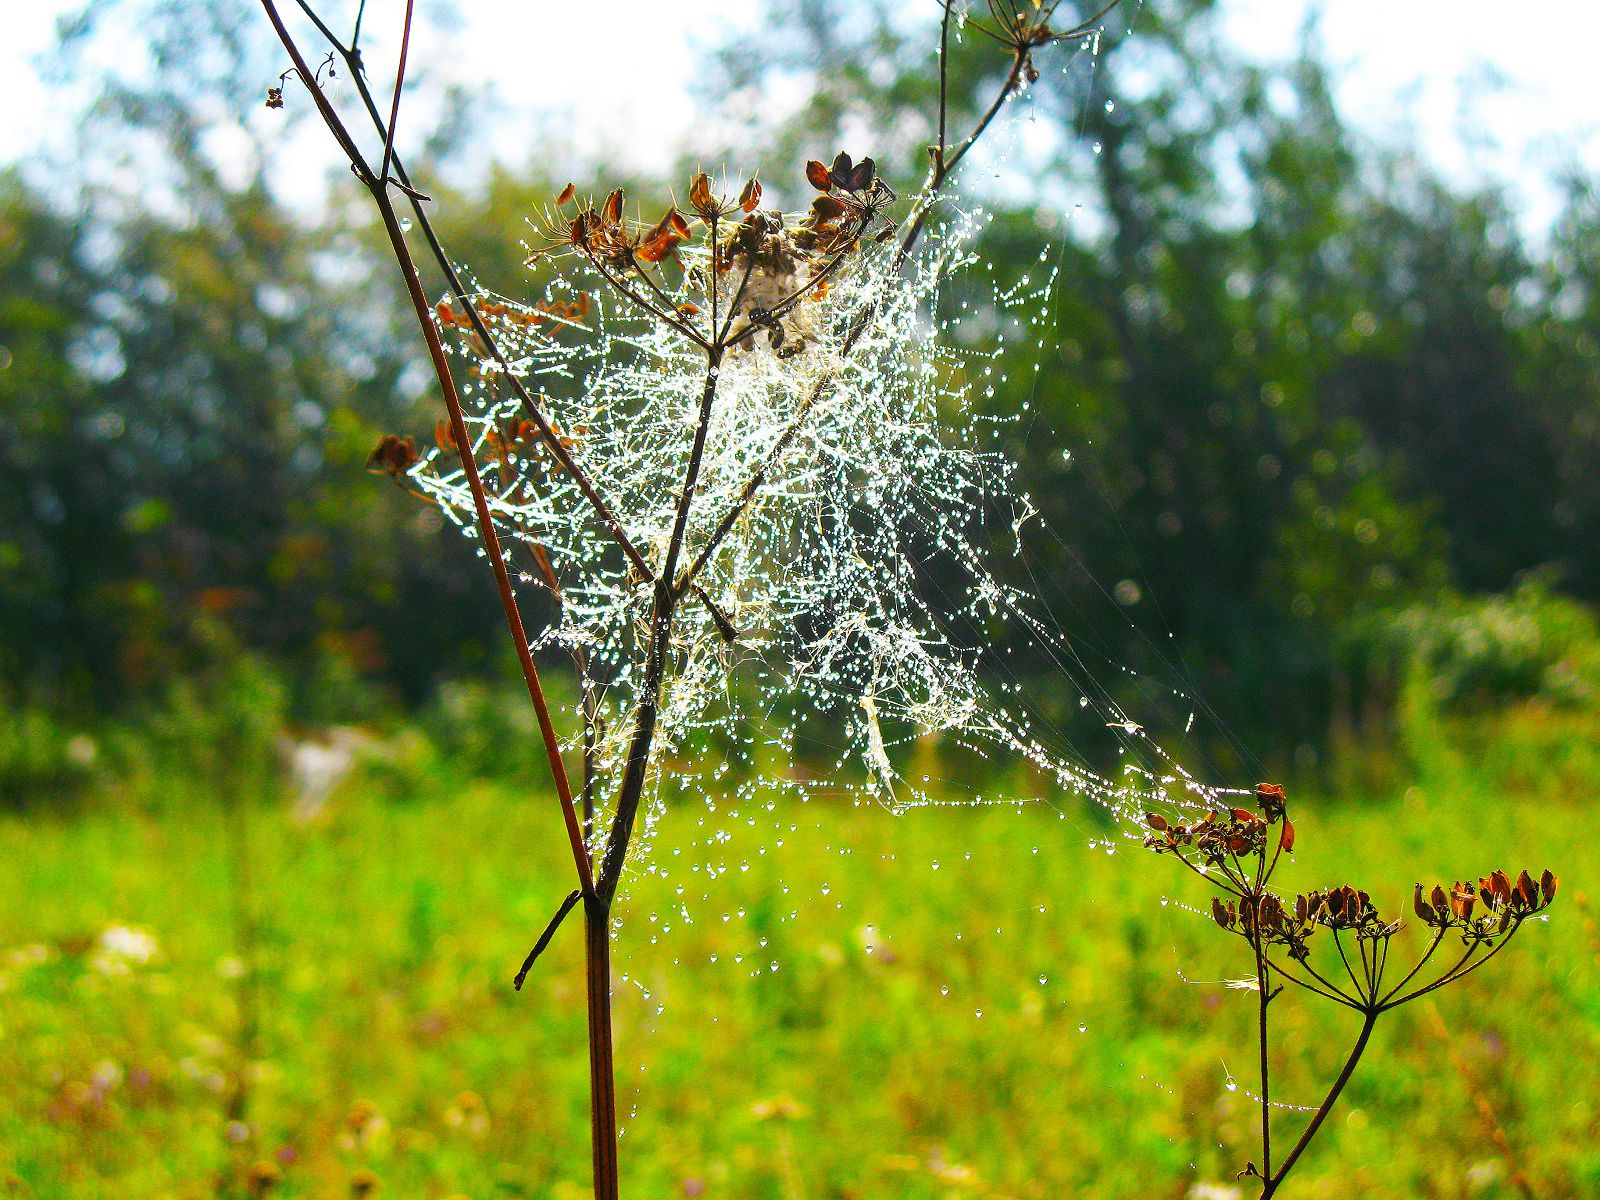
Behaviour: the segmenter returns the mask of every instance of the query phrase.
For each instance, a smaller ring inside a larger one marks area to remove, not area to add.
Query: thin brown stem
[[[598,894],[608,903],[615,894],[630,845],[632,830],[643,793],[658,717],[673,620],[678,594],[664,582],[672,578],[685,540],[688,519],[700,473],[721,367],[720,351],[713,349],[708,355],[705,380],[691,452],[678,502],[671,536],[656,588],[656,595],[650,623],[650,639],[631,740],[597,886]]]
[[[1300,978],[1282,963],[1268,959],[1272,969],[1279,975],[1305,990],[1342,1005],[1360,1011],[1364,1011],[1363,1004],[1335,988],[1319,975],[1309,969],[1308,964],[1301,963],[1315,978],[1321,981],[1321,985],[1310,983]]]
[[[1269,1200],[1277,1191],[1285,1177],[1303,1153],[1330,1113],[1353,1073],[1367,1045],[1380,1011],[1374,1007],[1364,1011],[1363,1023],[1358,1037],[1337,1078],[1295,1145],[1284,1159],[1275,1174],[1268,1174],[1263,1184],[1261,1200]]]
[[[405,75],[412,27],[414,0],[406,0],[406,5],[401,43],[398,56],[396,76],[389,119],[385,136],[383,156],[378,174],[380,182],[386,186],[389,178],[389,170],[393,155],[394,142]],[[355,36],[359,37],[359,29]]]
[[[1270,970],[1258,923],[1256,934],[1250,939],[1256,960],[1258,1003],[1258,1036],[1262,1157],[1261,1174],[1270,1179],[1272,1172],[1271,1147],[1271,1117],[1269,1061],[1269,1005],[1272,999]]]
[[[1520,925],[1515,926],[1481,958],[1467,965],[1473,954],[1477,952],[1481,944],[1475,942],[1463,957],[1448,971],[1432,983],[1384,1004],[1385,1010],[1406,1004],[1446,985],[1457,981],[1474,972],[1490,961],[1508,944]]]
[[[1368,998],[1350,963],[1340,937],[1340,930],[1336,927],[1332,930],[1335,945],[1346,972],[1357,994],[1364,1003]]]
[[[585,915],[586,999],[590,1058],[593,1189],[596,1200],[618,1200],[619,1185],[615,1083],[614,1044],[611,1015],[611,954],[610,903],[591,893],[584,897]]]
[[[1411,970],[1383,997],[1380,1003],[1387,1005],[1392,998],[1401,992],[1404,988],[1425,966],[1442,943],[1448,927],[1442,926],[1437,928],[1428,948]]]

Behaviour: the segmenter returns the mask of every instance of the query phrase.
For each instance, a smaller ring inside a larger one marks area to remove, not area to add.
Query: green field
[[[178,780],[159,801],[104,786],[69,814],[12,813],[0,828],[0,1194],[55,1198],[249,1195],[252,1164],[275,1162],[277,1196],[380,1195],[581,1198],[588,1178],[580,940],[566,929],[518,995],[508,980],[569,883],[556,812],[545,795],[507,780],[475,780],[425,755],[411,768],[357,769],[312,821],[295,820],[278,784],[257,788],[230,835],[219,796]],[[1174,865],[1125,842],[1106,854],[1094,816],[1076,806],[888,811],[787,800],[752,813],[677,810],[665,818],[625,907],[617,1017],[625,1194],[635,1197],[1220,1197],[1252,1151],[1250,997],[1205,982],[1247,973],[1238,943],[1174,901],[1204,902]],[[1599,859],[1588,834],[1590,759],[1569,729],[1531,752],[1515,730],[1456,742],[1366,797],[1299,796],[1297,884],[1366,883],[1385,909],[1402,904],[1414,879],[1549,865],[1564,881],[1551,922],[1537,923],[1490,969],[1391,1018],[1288,1196],[1391,1197],[1600,1196],[1600,938],[1590,900]],[[1351,1033],[1345,1014],[1289,1000],[1276,1096],[1313,1103]],[[228,852],[243,833],[249,878],[242,890]]]

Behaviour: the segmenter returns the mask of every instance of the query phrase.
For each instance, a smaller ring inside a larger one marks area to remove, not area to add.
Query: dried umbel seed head
[[[1400,928],[1400,921],[1384,922],[1373,905],[1368,893],[1347,884],[1327,891],[1314,891],[1297,896],[1295,906],[1296,919],[1337,930],[1352,930],[1362,937],[1390,937]]]
[[[1282,786],[1269,783],[1259,783],[1254,790],[1255,798],[1269,821],[1276,821],[1286,816],[1287,806],[1285,791]]]
[[[1514,882],[1504,870],[1498,870],[1483,878],[1475,885],[1459,880],[1447,891],[1437,884],[1427,893],[1419,882],[1414,889],[1413,908],[1420,920],[1434,929],[1458,928],[1469,934],[1484,936],[1505,932],[1513,925],[1547,907],[1556,895],[1558,879],[1546,869],[1537,881],[1524,869]]]
[[[528,265],[563,249],[575,250],[594,262],[620,270],[631,269],[636,263],[657,264],[671,256],[679,245],[693,236],[690,226],[675,206],[670,206],[660,219],[652,224],[628,220],[625,215],[625,194],[622,188],[613,189],[602,203],[583,202],[570,217],[562,211],[574,201],[574,188],[569,183],[558,196],[554,211],[547,211],[541,220],[549,242],[532,250],[526,261]]]
[[[1018,56],[1020,73],[1032,83],[1039,77],[1031,60],[1032,52],[1050,44],[1091,35],[1099,21],[1117,4],[1115,0],[1084,22],[1053,24],[1061,0],[989,0],[987,14],[980,17],[975,10],[967,16],[966,28],[999,44]]]
[[[1230,857],[1244,857],[1260,853],[1266,842],[1268,822],[1257,814],[1242,808],[1235,808],[1222,813],[1212,812],[1193,825],[1173,824],[1162,821],[1162,827],[1151,826],[1157,832],[1146,839],[1146,844],[1155,850],[1171,850],[1193,845],[1208,861],[1219,863]]]
[[[1236,901],[1213,898],[1211,914],[1216,923],[1225,930],[1237,933],[1253,941],[1258,938],[1265,944],[1284,946],[1291,959],[1303,960],[1309,953],[1308,941],[1316,925],[1306,916],[1303,903],[1305,897],[1298,898],[1296,906],[1292,911],[1277,894],[1266,892],[1259,897],[1245,896]]]

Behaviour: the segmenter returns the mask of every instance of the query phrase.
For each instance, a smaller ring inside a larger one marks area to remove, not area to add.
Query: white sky
[[[1594,47],[1600,43],[1600,5],[1593,0],[1549,0],[1511,25],[1499,0],[1329,0],[1322,10],[1322,40],[1342,76],[1339,93],[1345,111],[1360,127],[1412,134],[1427,155],[1458,179],[1484,172],[1530,182],[1563,162],[1577,161],[1600,173],[1600,70],[1594,66]],[[512,112],[581,112],[587,132],[599,127],[613,145],[648,164],[665,160],[696,118],[684,88],[695,55],[690,40],[697,23],[685,4],[670,5],[671,19],[659,20],[663,0],[606,0],[598,27],[604,31],[603,71],[596,71],[596,6],[538,1],[456,0],[450,10],[465,19],[454,47],[462,77],[492,81]],[[0,46],[0,162],[21,156],[51,130],[50,98],[32,68],[31,57],[49,45],[56,17],[77,7],[76,0],[8,0],[5,36]],[[1248,53],[1267,58],[1291,54],[1309,0],[1220,0],[1231,34]],[[1531,225],[1539,226],[1548,215],[1550,195],[1531,182],[1523,194]],[[705,6],[725,28],[730,5]],[[369,22],[382,19],[390,4],[369,6]],[[1162,0],[1130,0],[1137,29],[1138,10]],[[753,2],[739,8],[745,21],[759,8]]]

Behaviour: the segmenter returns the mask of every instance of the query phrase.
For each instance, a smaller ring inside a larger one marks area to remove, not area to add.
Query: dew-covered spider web
[[[699,588],[677,607],[652,772],[620,895],[619,975],[640,993],[646,1025],[663,1015],[663,963],[724,967],[754,978],[781,971],[788,924],[847,905],[826,870],[785,855],[897,858],[894,848],[868,850],[830,832],[841,806],[901,819],[951,806],[1049,814],[1073,843],[1111,852],[1140,836],[1146,809],[1211,808],[1226,788],[1192,773],[1177,756],[1200,706],[1183,686],[1137,677],[1045,612],[1019,578],[1031,539],[1050,539],[1000,445],[1032,412],[996,413],[988,402],[1009,372],[1045,373],[1057,332],[1050,325],[1057,253],[1047,246],[1033,271],[1003,286],[976,248],[991,214],[959,199],[942,203],[907,264],[896,267],[897,239],[862,249],[786,321],[781,354],[765,337],[722,362],[682,559],[705,557]],[[553,421],[576,461],[652,565],[663,561],[694,440],[707,356],[675,330],[647,321],[576,258],[534,299],[481,295],[481,307],[515,373]],[[549,593],[553,620],[532,634],[543,661],[576,661],[583,675],[565,726],[575,755],[592,724],[597,859],[633,725],[653,599],[570,474],[519,425],[527,416],[496,361],[448,319],[477,460],[523,591]],[[434,449],[412,478],[472,537],[471,498],[454,452]],[[1002,934],[1004,926],[1052,920],[1048,900],[1019,893],[1015,906],[951,926],[954,942]],[[705,252],[690,241],[663,277],[674,305],[704,302],[690,282],[705,273]],[[850,951],[882,954],[893,937],[864,918]],[[1045,962],[1018,964],[1025,983],[1048,996],[1052,968]],[[735,895],[751,873],[771,882],[760,910]],[[947,872],[982,850],[957,847],[925,868]],[[1031,846],[1032,856],[1057,853],[1061,839]],[[988,1002],[979,993],[964,1000],[978,1019]],[[1090,751],[1078,744],[1086,727],[1104,744]],[[1068,1018],[1085,1031],[1090,1013]]]
[[[894,245],[872,247],[836,276],[826,297],[800,307],[788,337],[805,348],[785,357],[760,344],[723,362],[682,557],[692,562],[731,511],[739,514],[697,576],[702,593],[678,606],[657,745],[662,763],[715,760],[712,769],[657,772],[634,864],[650,861],[653,821],[676,794],[841,791],[894,811],[953,801],[894,763],[917,738],[941,738],[979,757],[1027,761],[1054,792],[1090,798],[1119,819],[1136,815],[1173,790],[1208,791],[1140,729],[1085,662],[1078,646],[994,567],[1001,556],[1020,556],[1034,526],[1032,502],[1014,487],[1014,467],[994,448],[1006,420],[982,411],[1014,343],[1042,348],[1053,272],[1045,253],[1038,272],[993,293],[991,306],[945,302],[950,281],[987,270],[971,246],[987,215],[975,208],[932,224],[910,266],[894,271]],[[606,296],[604,282],[574,270],[535,305],[488,297],[489,318],[519,377],[537,395],[595,487],[653,563],[663,558],[688,462],[706,373],[706,356],[674,330],[640,323]],[[558,618],[537,635],[537,650],[582,654],[597,709],[599,795],[610,793],[629,740],[652,598],[576,483],[537,442],[510,434],[524,414],[490,358],[472,356],[469,425],[498,520],[522,556],[521,583],[559,596]],[[1115,777],[1095,771],[1073,754],[992,643],[1039,654],[1122,741],[1130,761]],[[472,536],[471,504],[456,454],[434,449],[414,478]],[[792,769],[807,724],[822,724],[841,748],[822,783]],[[861,314],[871,314],[847,355],[840,352]],[[739,502],[756,477],[762,481],[747,506]],[[679,251],[694,272],[696,251]]]

